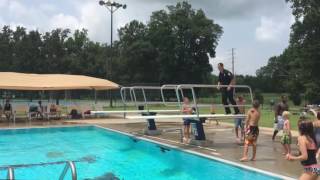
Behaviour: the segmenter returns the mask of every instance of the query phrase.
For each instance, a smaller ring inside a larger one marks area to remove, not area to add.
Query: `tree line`
[[[86,75],[103,78],[107,78],[123,85],[142,83],[164,84],[165,83],[210,83],[212,68],[209,62],[209,57],[215,57],[215,50],[218,44],[218,41],[222,34],[222,27],[207,17],[201,9],[197,10],[193,9],[189,3],[185,2],[181,2],[173,6],[169,6],[163,10],[153,12],[148,23],[144,23],[134,20],[130,22],[118,30],[119,40],[115,42],[112,50],[108,44],[103,44],[91,41],[88,36],[88,31],[84,29],[72,32],[68,29],[56,29],[49,32],[41,33],[36,30],[27,31],[25,27],[18,27],[14,30],[5,25],[0,33],[0,71],[10,71],[30,73],[55,73],[78,74]]]
[[[115,41],[112,50],[109,44],[95,42],[89,39],[87,30],[83,29],[72,32],[68,29],[55,29],[50,32],[42,33],[36,30],[27,31],[25,27],[18,27],[14,30],[5,25],[0,32],[0,71],[9,71],[31,73],[51,73],[80,74],[109,79],[122,85],[147,84],[159,85],[163,84],[202,83],[217,83],[217,76],[212,74],[213,69],[209,61],[209,57],[215,57],[215,51],[223,32],[222,27],[207,17],[201,9],[193,9],[188,2],[180,2],[173,6],[169,6],[165,9],[153,12],[148,22],[144,23],[134,20],[118,30],[119,40]],[[301,98],[302,92],[311,103],[320,102],[320,82],[318,78],[320,53],[320,6],[318,1],[286,0],[292,7],[295,23],[291,26],[290,44],[281,55],[269,58],[268,65],[257,70],[256,76],[245,76],[241,75],[236,77],[238,84],[247,84],[257,91],[266,92],[290,93],[293,100]]]
[[[274,86],[289,92],[292,99],[301,99],[301,94],[305,94],[306,99],[311,103],[315,103],[320,104],[320,83],[319,79],[320,55],[320,1],[308,0],[285,0],[291,4],[293,14],[295,18],[295,23],[292,25],[289,46],[278,56],[271,57],[268,62],[268,64],[257,71],[257,75],[266,78],[271,78]]]

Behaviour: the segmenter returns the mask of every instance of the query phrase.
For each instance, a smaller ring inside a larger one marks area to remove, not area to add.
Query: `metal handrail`
[[[145,97],[144,100],[144,104],[146,105],[159,104],[167,106],[180,106],[180,103],[179,92],[177,92],[177,89],[178,85],[164,85],[162,86],[137,86],[131,87],[131,90],[135,101],[138,103],[136,100],[136,95],[135,90],[141,90],[143,94],[145,94],[145,90],[159,90],[160,92],[160,96],[161,100],[159,101],[148,101]],[[165,101],[164,91],[165,89],[169,89],[174,90],[176,94],[177,100],[176,102],[169,102],[169,103]],[[181,91],[181,94],[183,94],[183,91]]]
[[[131,90],[131,87],[123,87],[120,89],[120,93],[123,104],[125,104],[126,106],[127,101],[127,97],[126,90],[129,90],[131,100],[133,103],[133,97],[130,90]]]
[[[71,170],[72,180],[77,180],[77,173],[76,169],[75,162],[84,162],[89,160],[82,159],[78,159],[80,160],[70,161],[61,161],[44,163],[28,164],[23,164],[4,166],[0,166],[0,170],[8,169],[7,170],[7,179],[10,180],[15,180],[14,169],[21,168],[27,168],[29,167],[40,166],[55,165],[67,163],[63,170],[60,176],[59,180],[63,180],[65,176],[69,169]]]
[[[215,85],[197,84],[180,84],[182,85],[178,85],[177,88],[178,90],[187,89],[191,89],[191,91],[193,99],[193,103],[196,110],[195,112],[198,118],[200,117],[199,110],[199,103],[198,105],[196,94],[194,89],[197,88],[225,88],[229,87],[236,88],[242,88],[249,89],[250,97],[251,97],[251,101],[253,104],[253,96],[251,87],[246,85]],[[203,105],[202,107],[204,107]],[[178,97],[178,94],[177,95]]]
[[[77,180],[77,173],[75,165],[73,161],[68,161],[67,160],[66,165],[63,170],[59,178],[59,180],[63,180],[65,178],[66,174],[70,168],[71,171],[72,177],[72,180]]]
[[[161,92],[162,91],[160,86],[133,86],[132,88],[131,86],[130,92],[132,93],[133,101],[134,101],[136,106],[140,105],[138,104],[143,104],[147,107],[149,105],[157,104],[163,105],[167,105],[164,103],[165,101]],[[158,90],[160,91],[161,99],[160,101],[148,101],[147,98],[145,91],[146,90]],[[143,102],[141,102],[137,101],[136,90],[141,90],[142,92],[143,98]],[[178,104],[180,103],[176,102],[177,105],[180,105]]]
[[[218,87],[222,88],[226,88],[229,87],[234,88],[238,88],[249,89],[250,96],[252,103],[253,101],[253,95],[251,87],[247,85],[214,85],[198,84],[182,84],[177,86],[178,89],[185,88],[220,88]]]
[[[251,87],[246,85],[228,85],[194,84],[184,84],[176,85],[168,84],[170,85],[156,86],[138,86],[126,87],[122,87],[120,91],[121,93],[121,97],[124,104],[124,117],[126,117],[126,113],[127,97],[126,90],[129,90],[131,101],[136,105],[134,106],[143,105],[146,107],[147,111],[149,111],[149,109],[148,105],[157,104],[168,106],[173,106],[174,103],[175,105],[181,107],[178,109],[181,109],[183,103],[180,96],[184,97],[183,89],[184,90],[190,90],[192,94],[193,99],[193,103],[196,109],[196,113],[198,117],[199,115],[198,109],[201,107],[210,107],[214,106],[231,107],[252,106],[250,105],[233,105],[211,104],[201,104],[197,101],[197,97],[196,93],[195,88],[224,88],[228,87],[237,88],[248,89],[250,94],[250,99],[252,103],[253,101],[253,96]],[[160,90],[161,96],[160,95],[161,101],[148,101],[147,96],[145,90]],[[170,90],[170,89],[175,91],[176,95],[177,102],[166,102],[165,96],[164,94],[164,90]],[[137,100],[137,99],[136,90],[141,90],[143,98],[142,102]]]
[[[176,106],[177,103],[179,106],[181,101],[180,99],[179,94],[178,88],[177,90],[178,85],[174,85],[168,84],[170,85],[165,85],[161,86],[160,91],[161,91],[161,95],[163,102],[164,105],[167,106]],[[177,101],[177,102],[166,102],[164,94],[164,90],[174,90],[176,95]],[[182,89],[180,93],[182,94],[183,97],[183,93]],[[170,105],[172,104],[176,104],[174,105]],[[170,104],[168,103],[172,103]]]
[[[14,173],[14,169],[12,167],[8,167],[7,178],[7,180],[14,180],[15,178]]]
[[[131,101],[131,102],[135,102],[133,100],[133,96],[130,89],[132,88],[130,87],[122,87],[120,90],[120,94],[123,104],[124,111],[127,111],[127,97],[126,90],[129,90]],[[123,113],[124,118],[126,118],[126,112]]]

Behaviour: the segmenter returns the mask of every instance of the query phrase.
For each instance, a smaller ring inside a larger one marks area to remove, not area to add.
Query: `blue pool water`
[[[86,127],[74,127],[52,128],[5,130],[0,131],[0,166],[41,163],[71,160],[83,160],[76,163],[79,179],[92,179],[101,180],[108,173],[112,173],[121,179],[128,180],[133,180],[150,179],[154,180],[161,179],[171,180],[172,179],[187,180],[202,179],[200,180],[218,179],[255,179],[259,180],[270,179],[278,179],[266,175],[243,169],[220,162],[212,160],[167,147],[163,150],[163,146],[146,141],[138,140],[126,135],[92,126]],[[58,165],[42,166],[15,169],[15,175],[17,179],[58,179],[65,165],[59,163]],[[0,179],[5,178],[6,174],[5,170],[1,170],[0,175]],[[69,172],[66,179],[70,177]]]

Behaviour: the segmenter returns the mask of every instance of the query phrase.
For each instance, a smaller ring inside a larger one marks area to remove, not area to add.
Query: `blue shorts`
[[[191,122],[191,119],[187,118],[183,118],[183,123],[185,126],[189,126]]]
[[[276,129],[279,130],[283,130],[284,124],[284,120],[282,116],[277,116],[277,122]]]
[[[244,119],[242,118],[236,118],[234,122],[235,122],[235,128],[240,128],[238,127],[243,128],[244,126]]]

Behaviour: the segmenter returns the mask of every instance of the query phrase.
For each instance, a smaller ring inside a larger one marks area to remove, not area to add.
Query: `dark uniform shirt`
[[[5,104],[4,107],[4,111],[11,111],[12,109],[11,104]]]
[[[229,85],[234,77],[233,78],[233,74],[229,71],[225,69],[224,68],[223,72],[220,72],[219,75],[219,81],[221,85]]]

